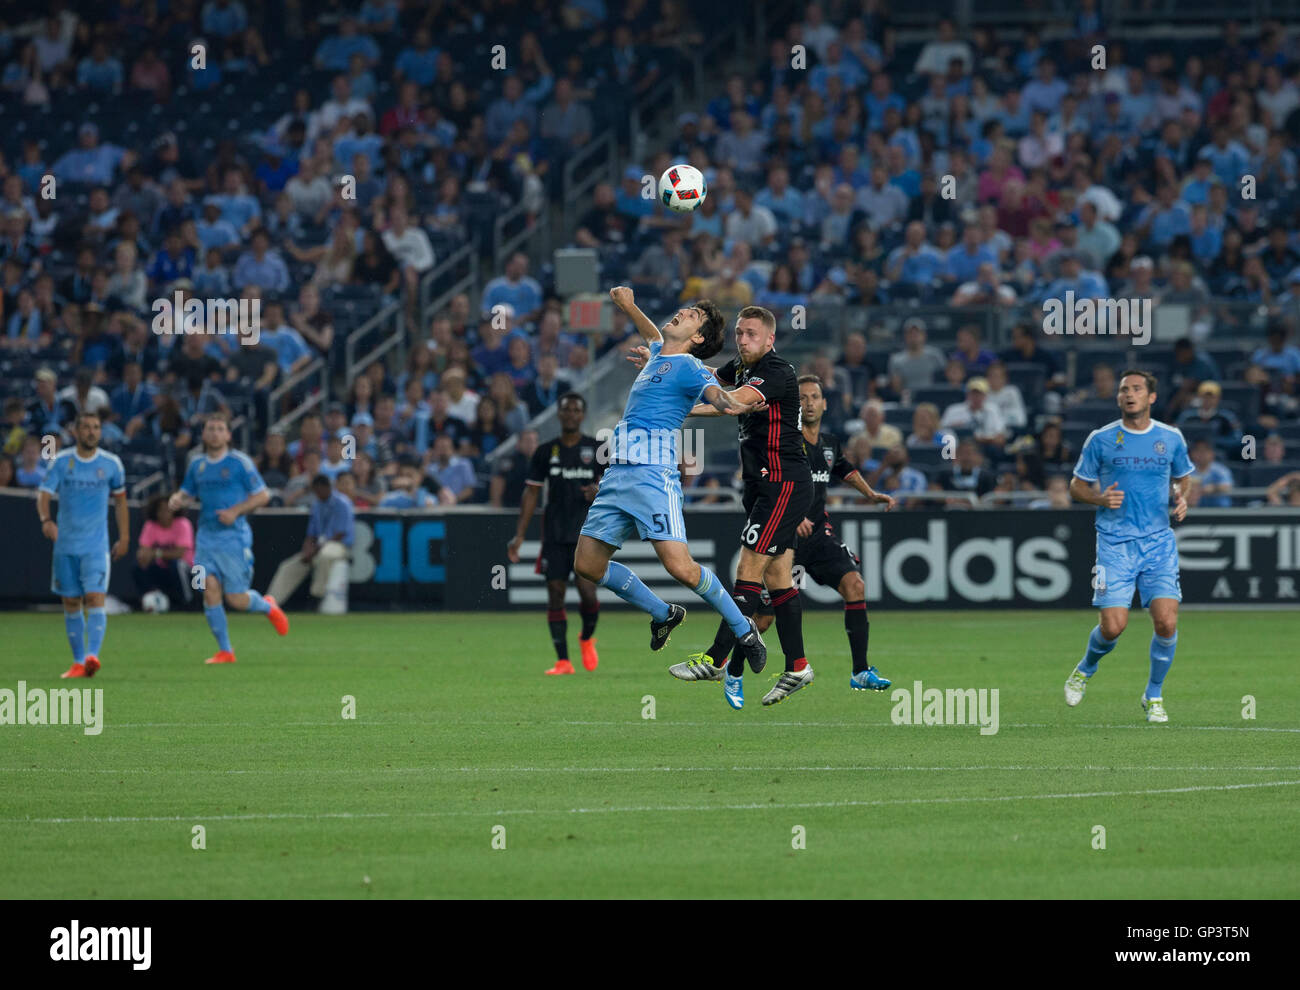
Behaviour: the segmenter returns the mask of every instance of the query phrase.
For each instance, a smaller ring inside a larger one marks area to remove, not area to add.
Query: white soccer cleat
[[[814,674],[811,665],[806,665],[802,671],[798,672],[786,671],[780,674],[776,686],[762,698],[762,705],[768,706],[780,703],[792,694],[811,683],[814,679]]]
[[[1071,707],[1077,706],[1083,699],[1087,685],[1087,677],[1076,667],[1067,680],[1064,687],[1064,692],[1066,704]]]
[[[1161,698],[1148,699],[1144,694],[1141,700],[1142,707],[1146,714],[1146,720],[1150,723],[1167,723],[1169,719]]]

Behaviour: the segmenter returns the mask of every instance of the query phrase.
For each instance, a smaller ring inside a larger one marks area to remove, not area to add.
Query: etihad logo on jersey
[[[1166,457],[1159,457],[1135,455],[1131,456],[1123,455],[1110,458],[1111,465],[1132,469],[1137,468],[1163,468],[1169,466],[1170,460]]]
[[[558,465],[552,465],[549,473],[551,477],[559,477],[565,480],[592,480],[594,477],[594,469],[590,467],[562,467]]]
[[[828,484],[830,481],[830,472],[829,471],[815,471],[811,472],[812,481],[815,483],[821,483]]]

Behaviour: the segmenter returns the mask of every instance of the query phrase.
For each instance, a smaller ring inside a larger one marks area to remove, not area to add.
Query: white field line
[[[769,765],[765,766],[593,767],[570,766],[560,767],[521,766],[487,767],[368,767],[362,768],[308,767],[234,769],[185,767],[108,769],[100,768],[76,768],[0,767],[0,773],[52,774],[56,773],[117,775],[130,774],[207,774],[230,775],[259,774],[301,774],[510,773],[617,773],[766,772],[974,772],[997,771],[1030,772],[1224,772],[1247,771],[1255,772],[1300,771],[1300,765],[1214,766],[1200,765],[1177,766],[1157,765],[1079,765],[1057,766],[1012,765],[915,766],[909,765],[793,766]]]
[[[496,817],[514,815],[554,815],[699,812],[796,810],[809,809],[1012,802],[1026,800],[1067,800],[1106,797],[1147,797],[1156,795],[1216,791],[1227,791],[1300,785],[1300,779],[1269,782],[1124,791],[1120,790],[993,796],[893,799],[849,801],[715,805],[639,806],[596,808],[546,809],[525,809],[486,811],[408,812],[254,813],[235,815],[127,816],[64,818],[1,818],[0,824],[105,824],[128,823],[355,819],[388,819],[464,817]]]

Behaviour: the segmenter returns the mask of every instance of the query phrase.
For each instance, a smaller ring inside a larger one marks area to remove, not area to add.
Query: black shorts
[[[543,543],[535,567],[535,573],[544,574],[547,581],[567,581],[573,570],[577,543]]]
[[[742,546],[761,554],[775,556],[798,545],[797,531],[812,503],[813,487],[811,482],[793,481],[777,483],[761,481],[757,482],[745,482],[742,502],[747,516],[741,535]]]
[[[796,568],[803,567],[805,575],[821,585],[838,590],[840,584],[846,574],[858,572],[860,568],[860,559],[843,544],[831,527],[822,524],[807,538],[800,541],[795,553],[794,564]],[[768,591],[765,587],[761,593],[762,602],[757,615],[774,615]],[[798,574],[794,576],[798,584]]]

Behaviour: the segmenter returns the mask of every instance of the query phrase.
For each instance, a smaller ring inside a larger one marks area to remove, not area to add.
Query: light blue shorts
[[[200,541],[196,544],[194,561],[196,566],[204,568],[205,576],[213,576],[220,582],[223,593],[240,594],[249,591],[252,582],[254,563],[254,556],[251,547],[240,548],[234,547],[213,547]]]
[[[615,464],[610,466],[602,475],[597,496],[589,508],[581,534],[619,548],[634,532],[643,540],[662,540],[686,542],[682,505],[683,500],[679,473],[675,467]]]
[[[1173,530],[1168,530],[1151,536],[1119,542],[1110,542],[1098,535],[1096,554],[1097,569],[1094,573],[1094,595],[1092,603],[1094,607],[1131,607],[1135,589],[1140,595],[1141,606],[1145,609],[1154,598],[1168,598],[1181,601],[1178,549]]]
[[[87,554],[68,554],[56,552],[53,556],[51,591],[62,598],[77,598],[89,593],[107,593],[111,564],[109,552],[105,551]]]

